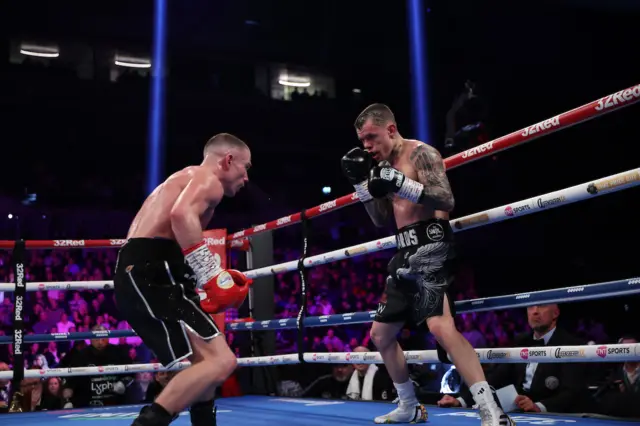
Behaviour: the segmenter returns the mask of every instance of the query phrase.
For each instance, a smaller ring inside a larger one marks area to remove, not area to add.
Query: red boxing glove
[[[200,301],[201,306],[206,313],[213,314],[220,313],[232,308],[237,310],[245,300],[253,280],[248,278],[242,273],[236,270],[225,270],[218,275],[218,279],[207,282],[203,288],[206,297]],[[229,277],[229,279],[221,279],[223,275]]]

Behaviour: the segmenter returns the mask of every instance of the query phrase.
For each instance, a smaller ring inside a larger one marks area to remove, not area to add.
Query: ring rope
[[[538,138],[609,113],[640,101],[640,84],[622,90],[535,124],[444,159],[445,168],[449,170],[496,153],[534,140]],[[300,214],[293,214],[276,220],[231,234],[227,240],[234,240],[298,223],[301,219]],[[359,200],[356,193],[352,193],[309,209],[305,211],[307,218],[313,218],[355,203]]]
[[[640,83],[601,98],[533,125],[529,126],[460,153],[448,158],[444,159],[445,167],[449,170],[462,165],[496,153],[534,140],[540,137],[604,115],[634,104],[640,101]],[[126,239],[112,239],[108,240],[34,240],[26,241],[26,249],[83,248],[96,248],[119,247],[125,243]],[[252,235],[292,225],[302,220],[300,212],[229,235],[227,243],[228,247],[246,250],[248,246],[246,240],[236,241]],[[356,203],[358,199],[357,195],[353,193],[305,210],[306,217],[310,219],[340,208]],[[0,240],[0,249],[13,249],[15,242],[9,240]]]
[[[640,185],[640,167],[593,181],[515,202],[481,212],[455,219],[450,222],[454,232],[466,230],[523,216],[573,203],[595,197],[612,193]],[[372,253],[391,248],[396,246],[395,236],[392,236],[313,256],[306,259],[304,263],[306,267],[316,266],[368,253]],[[291,271],[297,269],[298,261],[290,261],[284,263],[256,269],[245,272],[246,277],[255,278]]]
[[[54,290],[113,290],[113,280],[101,280],[99,281],[79,281],[35,282],[26,283],[25,288],[27,292],[45,291]],[[0,292],[11,292],[15,291],[15,283],[0,283]]]
[[[455,219],[450,222],[454,232],[462,231],[499,222],[581,201],[586,199],[608,194],[631,188],[640,185],[640,168],[605,177],[597,180],[541,195]],[[320,265],[368,253],[372,253],[391,248],[396,247],[395,236],[384,238],[329,252],[309,257],[304,260],[304,266],[308,267]],[[26,292],[53,290],[78,290],[101,289],[108,290],[113,288],[113,281],[106,281],[58,282],[35,282],[26,284]],[[244,272],[250,278],[254,278],[296,270],[298,266],[298,260],[278,264]],[[15,285],[11,283],[0,283],[0,291],[10,292],[15,290]]]
[[[458,301],[454,302],[458,313],[465,313],[518,308],[538,304],[557,303],[561,302],[566,303],[623,296],[640,293],[640,277],[629,279],[555,289]],[[136,333],[131,330],[102,330],[86,332],[39,334],[27,335],[22,338],[25,343],[80,340],[106,338],[137,337]],[[376,311],[369,311],[319,316],[305,317],[304,322],[304,327],[315,327],[352,324],[359,324],[372,322]],[[297,328],[297,318],[292,318],[258,321],[249,321],[237,320],[227,324],[228,329],[236,331],[253,330],[270,330],[293,329]],[[0,336],[0,344],[7,344],[12,342],[12,336]]]
[[[614,363],[640,360],[640,343],[628,344],[561,346],[474,349],[480,362],[484,364],[523,363],[560,363],[575,362]],[[141,364],[67,368],[57,368],[24,370],[24,378],[66,377],[73,376],[127,374],[142,372],[174,371],[184,369],[190,366],[190,362],[180,362],[168,369],[159,364]],[[312,353],[303,353],[305,363],[352,364],[382,364],[383,360],[378,352],[336,352]],[[280,355],[238,358],[238,366],[263,366],[293,364],[300,364],[298,353]],[[409,364],[441,363],[436,350],[423,350],[419,351],[404,351],[405,358]],[[0,379],[11,379],[13,372],[0,372]]]

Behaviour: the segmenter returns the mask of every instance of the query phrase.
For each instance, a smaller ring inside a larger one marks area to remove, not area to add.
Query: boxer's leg
[[[397,340],[397,335],[409,316],[408,311],[409,304],[406,295],[397,289],[397,284],[392,277],[388,277],[384,294],[378,306],[375,320],[370,333],[371,339],[380,353],[386,367],[397,391],[399,399],[399,406],[388,414],[374,418],[374,422],[379,424],[392,423],[421,423],[426,421],[426,411],[416,398],[413,383],[409,377],[408,367],[404,353]]]
[[[237,364],[236,358],[223,338],[213,338],[207,341],[188,330],[188,335],[195,357],[201,358],[201,360],[175,376],[164,389],[155,402],[161,406],[173,416],[195,403],[201,401],[206,392],[212,388],[221,385],[235,369]]]
[[[506,415],[498,405],[492,390],[486,380],[484,372],[474,349],[468,341],[456,328],[450,307],[450,303],[447,293],[434,290],[431,295],[435,303],[434,309],[426,320],[427,326],[442,348],[446,351],[470,390],[474,399],[480,410],[480,415],[483,426],[509,426],[514,425],[513,421]]]
[[[374,321],[370,332],[371,340],[379,351],[390,376],[394,383],[406,383],[409,379],[408,365],[405,358],[404,353],[397,340],[397,335],[403,326],[403,322],[387,323],[383,323]]]
[[[427,319],[427,326],[438,342],[451,357],[454,364],[465,382],[470,385],[485,381],[485,376],[477,355],[474,349],[468,341],[456,328],[454,320],[450,312],[449,305],[448,296],[444,293],[442,302],[443,308],[442,315],[431,317]]]
[[[189,408],[191,424],[193,426],[216,426],[216,417],[214,411],[214,402],[216,391],[218,387],[217,385],[212,385],[201,394],[200,398]],[[201,362],[203,360],[198,353],[197,357],[194,353],[190,360],[193,363]]]

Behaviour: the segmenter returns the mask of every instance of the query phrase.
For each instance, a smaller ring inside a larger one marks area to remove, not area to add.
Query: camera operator
[[[442,155],[451,156],[489,141],[485,123],[487,116],[487,106],[482,98],[478,95],[475,82],[467,80],[464,88],[455,99],[446,117],[446,129],[445,142]]]

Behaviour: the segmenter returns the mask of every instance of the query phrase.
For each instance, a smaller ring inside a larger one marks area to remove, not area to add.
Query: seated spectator
[[[598,412],[601,414],[620,417],[640,418],[640,362],[636,361],[628,361],[616,367],[604,385],[595,393],[599,408]],[[634,336],[625,336],[618,341],[623,344],[629,344],[638,343],[638,339]]]
[[[81,310],[81,308],[84,308],[83,312],[87,313],[86,312],[88,307],[87,303],[82,297],[81,293],[80,292],[76,292],[74,293],[73,294],[73,298],[69,303],[69,307],[74,318],[75,318],[75,314]]]
[[[146,390],[143,402],[146,403],[150,403],[154,402],[156,398],[166,386],[173,377],[175,376],[176,372],[159,372],[155,374],[152,382],[150,382]]]
[[[102,375],[98,376],[75,376],[69,377],[64,387],[70,391],[71,402],[75,408],[94,406],[108,406],[119,405],[132,402],[127,398],[132,394],[127,394],[127,385],[133,381],[133,376],[113,375]],[[60,363],[60,367],[76,367],[122,365],[130,363],[122,347],[109,344],[107,337],[91,340],[91,345],[75,352],[72,350]],[[106,331],[103,327],[97,326],[91,331]]]
[[[354,371],[351,375],[348,387],[346,391],[347,398],[354,400],[392,400],[396,398],[395,388],[390,378],[384,369],[380,369],[376,364],[353,364]],[[360,346],[354,349],[354,352],[364,353],[370,351],[368,348]]]
[[[558,413],[581,412],[585,410],[588,399],[584,364],[577,363],[540,363],[531,362],[527,364],[522,363],[512,364],[507,363],[499,364],[487,374],[487,381],[493,387],[498,389],[511,385],[515,386],[519,396],[514,401],[502,402],[503,406],[512,402],[524,412],[554,412]],[[517,338],[513,346],[518,347],[581,345],[585,343],[556,326],[560,311],[556,304],[527,307],[529,324],[533,331]],[[458,399],[446,394],[437,404],[444,407],[472,407],[474,399],[466,386]]]
[[[353,371],[353,366],[350,364],[332,364],[332,374],[321,376],[317,379],[302,392],[302,397],[333,399],[346,399],[347,397],[346,393],[350,378]]]
[[[7,412],[10,404],[11,392],[11,381],[6,379],[0,379],[0,413]],[[9,367],[5,362],[0,362],[0,371],[10,371]]]
[[[334,329],[331,328],[327,330],[327,333],[323,340],[324,345],[325,345],[329,352],[343,352],[344,346],[343,342],[336,336],[334,334]]]
[[[469,342],[474,348],[486,348],[486,341],[483,334],[476,328],[475,323],[471,317],[466,317],[464,321],[464,330],[462,334]]]
[[[74,322],[69,321],[68,316],[66,313],[62,313],[60,317],[60,321],[57,322],[56,326],[58,330],[59,333],[67,333],[70,328],[75,326]]]
[[[35,407],[35,411],[58,410],[63,408],[62,390],[61,383],[61,379],[57,377],[50,377],[44,381],[42,388],[41,398]]]
[[[23,379],[20,385],[20,393],[22,397],[20,401],[21,408],[23,412],[30,412],[35,411],[42,398],[43,386],[42,380],[38,378],[30,378],[26,379]]]
[[[52,367],[56,367],[60,362],[61,357],[65,354],[59,354],[58,352],[57,343],[52,341],[48,345],[44,352],[44,356],[45,356],[49,366]]]

